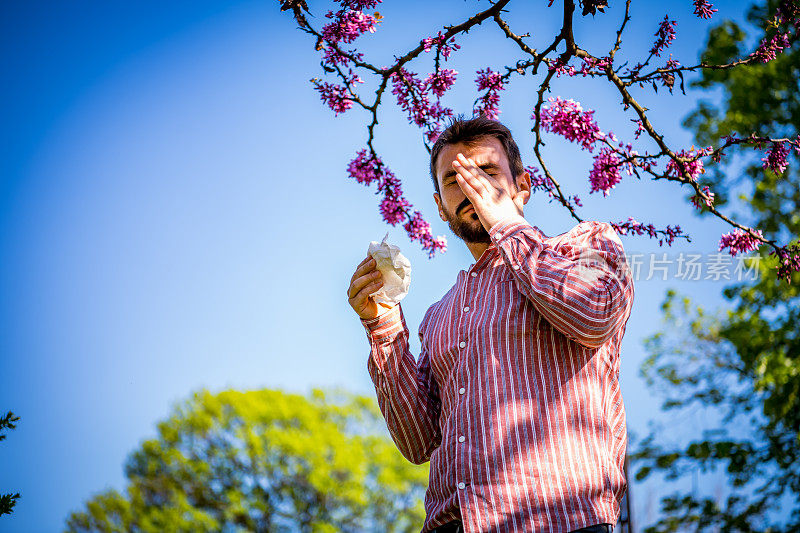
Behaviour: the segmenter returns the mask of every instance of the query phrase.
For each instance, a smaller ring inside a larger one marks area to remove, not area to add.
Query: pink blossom
[[[674,20],[670,21],[668,15],[665,15],[664,20],[660,23],[659,28],[655,34],[654,34],[657,38],[653,46],[650,51],[650,53],[660,57],[662,50],[668,47],[675,38],[675,26],[678,22]]]
[[[710,19],[713,14],[719,10],[713,8],[713,4],[712,4],[706,0],[693,0],[694,6],[694,13],[700,18],[706,19]]]
[[[437,90],[445,91],[447,82],[452,84],[456,72],[446,68],[442,79],[436,79],[436,75],[429,75],[425,81],[420,81],[415,73],[401,67],[392,74],[392,93],[396,95],[399,106],[408,113],[408,121],[420,127],[427,127],[426,136],[429,140],[437,136],[440,130],[440,124],[448,117],[453,115],[452,109],[442,106],[438,100],[431,104],[427,92],[430,83],[438,84]]]
[[[446,240],[442,235],[435,239],[433,238],[430,230],[430,226],[422,217],[420,211],[414,211],[414,214],[404,226],[404,227],[412,241],[417,239],[421,242],[423,249],[429,250],[429,256],[433,257],[437,249],[444,251],[446,248]]]
[[[668,87],[671,94],[672,92],[675,80],[675,76],[673,72],[666,71],[668,72],[659,72],[658,75],[661,81],[662,85]],[[664,68],[668,70],[677,69],[681,65],[679,61],[674,59],[670,58],[667,62]],[[653,83],[654,90],[657,92],[657,86]]]
[[[703,163],[700,158],[713,152],[713,147],[709,147],[696,151],[693,146],[690,151],[682,150],[675,155],[682,160],[682,165],[691,180],[695,182],[699,175],[705,172]],[[681,178],[683,178],[683,172],[675,160],[671,158],[668,162],[666,168],[666,175]]]
[[[766,63],[775,59],[779,53],[790,46],[790,37],[789,33],[777,33],[769,38],[763,38],[757,50],[753,52],[750,56],[755,58],[763,63]]]
[[[425,92],[425,86],[416,76],[416,74],[401,67],[392,74],[392,82],[393,86],[392,93],[396,95],[398,104],[402,109],[408,113],[409,121],[421,127],[425,125],[427,121],[429,102]]]
[[[744,253],[757,249],[761,242],[758,238],[752,236],[748,233],[738,228],[733,232],[722,235],[719,246],[719,252],[728,247],[730,255],[735,256],[740,253]],[[759,237],[763,237],[761,230],[753,230]]]
[[[438,125],[433,125],[425,134],[426,139],[430,143],[435,143],[442,130]]]
[[[359,10],[372,9],[379,3],[383,0],[337,0],[340,5],[344,8],[349,9]]]
[[[545,176],[540,175],[540,170],[536,167],[527,166],[526,169],[529,173],[531,181],[531,187],[533,191],[540,190],[546,192],[551,199],[550,201],[556,197],[555,187],[552,185],[550,180]]]
[[[766,156],[760,160],[763,162],[763,168],[768,168],[777,174],[782,174],[787,166],[787,157],[789,154],[789,149],[786,147],[784,142],[773,142],[771,147]]]
[[[709,207],[713,206],[714,198],[715,194],[709,190],[711,189],[707,186],[702,186],[702,192],[705,197],[704,199],[700,194],[696,194],[691,197],[692,202],[697,209],[701,209],[701,202],[703,202]]]
[[[620,223],[615,223],[611,222],[610,224],[620,235],[626,235],[630,232],[640,235],[647,233],[651,238],[657,238],[659,233],[665,234],[663,238],[659,238],[659,245],[660,247],[666,239],[668,245],[671,245],[676,237],[681,236],[685,236],[678,224],[674,228],[668,225],[665,230],[657,230],[653,224],[646,224],[637,222],[633,217],[628,217],[627,221]]]
[[[640,137],[641,133],[645,131],[645,127],[640,119],[636,119],[635,121],[637,125],[637,129],[635,133],[635,139],[639,140],[637,139]]]
[[[406,216],[405,209],[411,207],[411,205],[403,196],[397,197],[391,194],[386,194],[380,205],[379,209],[385,221],[392,225],[395,225],[403,220]]]
[[[421,42],[425,52],[429,52],[435,45],[437,47],[437,51],[441,54],[444,59],[447,60],[452,51],[460,49],[460,45],[456,44],[453,36],[449,40],[445,38],[441,31],[439,31],[437,36],[423,39]]]
[[[594,75],[604,75],[606,68],[612,65],[612,61],[610,57],[606,56],[601,58],[585,57],[581,58],[582,64],[580,69],[576,70],[573,66],[563,63],[559,57],[554,60],[546,60],[549,71],[556,71],[556,77],[560,77],[563,74],[573,77],[579,74],[583,77]]]
[[[567,64],[562,61],[561,57],[559,57],[554,60],[545,59],[545,61],[548,65],[548,71],[556,71],[556,77],[560,77],[563,73],[571,77],[576,75],[576,69],[572,66]]]
[[[604,135],[599,129],[593,118],[594,111],[584,111],[579,103],[571,99],[565,101],[559,97],[548,99],[550,105],[542,109],[541,117],[542,125],[546,131],[558,134],[573,142],[579,142],[585,150],[593,151],[596,140],[604,138]]]
[[[348,57],[338,51],[332,46],[326,46],[323,51],[323,63],[330,65],[346,65],[350,60]],[[363,61],[363,54],[359,52],[349,51],[348,53],[353,57],[360,61]]]
[[[785,279],[787,283],[791,283],[791,279],[793,272],[800,271],[800,244],[793,243],[779,249],[771,251],[770,256],[775,255],[778,259],[779,263],[777,267],[777,275],[779,279]]]
[[[475,81],[477,85],[478,91],[486,91],[486,93],[479,98],[479,103],[474,110],[474,114],[482,114],[491,119],[497,119],[500,113],[499,108],[499,91],[504,89],[503,81],[501,75],[488,67],[485,69],[477,71],[478,76]]]
[[[347,167],[347,171],[350,177],[354,178],[357,182],[368,186],[374,181],[379,179],[383,176],[382,164],[381,160],[372,154],[367,155],[367,149],[362,149],[357,153],[357,157],[352,160]]]
[[[450,69],[439,69],[436,73],[432,73],[423,81],[423,87],[429,87],[431,92],[440,98],[455,82],[456,80],[457,71]]]
[[[339,85],[313,80],[316,89],[320,94],[320,99],[324,102],[335,112],[335,116],[346,111],[352,107],[353,101],[349,96],[346,88]],[[352,82],[364,82],[356,76]]]
[[[590,74],[594,71],[598,73],[604,73],[605,69],[613,65],[610,57],[607,56],[599,58],[586,57],[582,58],[582,67],[579,72],[585,77],[586,75]]]
[[[598,191],[602,191],[604,196],[608,195],[610,191],[621,179],[619,170],[620,160],[612,150],[608,148],[603,148],[598,155],[595,156],[594,161],[593,168],[589,176],[591,186],[590,193]]]
[[[366,14],[361,11],[355,10],[343,10],[336,13],[330,11],[326,14],[326,18],[336,19],[325,25],[322,30],[322,35],[325,40],[331,43],[336,43],[340,42],[349,43],[353,41],[364,32],[374,33],[377,21],[373,15]]]

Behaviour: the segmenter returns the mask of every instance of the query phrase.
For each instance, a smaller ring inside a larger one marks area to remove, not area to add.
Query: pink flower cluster
[[[652,238],[657,238],[659,232],[664,234],[664,238],[659,238],[659,246],[661,246],[666,239],[667,244],[671,245],[676,237],[683,236],[680,226],[676,225],[674,228],[668,225],[665,230],[658,230],[651,224],[645,224],[637,222],[633,217],[628,217],[627,221],[619,223],[615,223],[611,222],[610,224],[620,235],[627,235],[629,231],[638,235],[647,234]]]
[[[323,50],[323,63],[330,66],[339,65],[347,65],[351,59],[341,53],[333,46],[326,46]],[[353,57],[362,62],[364,57],[363,53],[352,51],[347,52]]]
[[[695,150],[693,146],[690,151],[682,150],[675,155],[681,160],[680,166],[672,157],[668,162],[666,168],[666,175],[680,178],[684,178],[682,169],[684,169],[692,181],[696,181],[698,176],[705,172],[704,166],[701,157],[706,156],[713,152],[713,146],[708,147],[700,150]]]
[[[730,255],[735,256],[743,252],[745,253],[758,248],[762,241],[746,232],[737,228],[734,232],[728,233],[721,236],[718,252],[728,247]],[[763,237],[761,230],[753,230],[759,237]]]
[[[551,203],[554,199],[558,199],[560,201],[567,207],[571,208],[573,201],[577,206],[582,207],[582,203],[577,195],[568,196],[565,203],[559,196],[557,191],[550,181],[546,176],[541,176],[538,168],[529,166],[526,168],[531,178],[531,188],[533,192],[540,190],[546,193],[551,198],[547,201]]]
[[[777,33],[769,38],[763,38],[758,48],[750,55],[764,64],[777,58],[777,54],[790,46],[790,33]]]
[[[709,190],[711,189],[707,186],[703,186],[701,190],[705,198],[699,194],[695,194],[690,198],[693,204],[697,209],[701,209],[702,205],[701,202],[704,202],[709,208],[713,205],[715,194]]]
[[[383,0],[337,0],[340,5],[344,8],[358,10],[371,9],[375,7],[379,3]]]
[[[594,111],[584,111],[579,103],[571,99],[565,101],[560,97],[548,98],[550,105],[542,109],[541,116],[542,127],[547,131],[561,135],[571,142],[579,142],[585,150],[593,151],[596,140],[604,138],[604,134],[599,129],[593,118]],[[534,112],[532,119],[537,118]]]
[[[674,20],[670,21],[668,15],[665,15],[664,19],[660,24],[656,33],[654,34],[657,38],[653,46],[650,51],[651,54],[659,56],[664,49],[668,47],[675,38],[675,26],[678,22]]]
[[[784,142],[773,142],[770,149],[764,158],[760,159],[763,163],[763,168],[770,169],[777,174],[782,174],[787,166],[787,157],[789,154],[789,149],[786,147]]]
[[[324,82],[314,79],[313,82],[316,90],[320,93],[320,99],[335,112],[335,116],[346,111],[352,107],[353,101],[350,97],[348,91],[349,86],[345,87],[335,84]],[[354,83],[364,83],[356,74],[349,81],[350,86]]]
[[[706,0],[693,0],[694,6],[694,14],[701,18],[706,19],[710,19],[713,14],[719,10],[713,8],[713,4],[712,4]]]
[[[432,83],[437,84],[437,89],[443,93],[455,80],[455,71],[444,72],[441,68],[439,73],[430,75],[424,81],[420,81],[413,72],[401,67],[392,74],[392,93],[396,95],[398,104],[408,115],[408,121],[420,127],[428,127],[428,140],[438,136],[440,124],[446,117],[452,116],[452,109],[441,106],[439,101],[431,103],[427,94],[429,88],[433,91]]]
[[[425,38],[421,42],[425,52],[429,52],[436,45],[437,51],[446,60],[447,60],[452,51],[460,49],[460,45],[456,44],[453,36],[449,40],[445,38],[441,31],[439,31],[436,37]]]
[[[347,171],[350,177],[367,186],[377,181],[378,191],[383,193],[383,198],[380,204],[379,209],[384,220],[393,226],[408,218],[408,222],[404,226],[411,239],[420,241],[431,257],[435,254],[436,250],[446,251],[446,239],[442,235],[437,238],[432,237],[429,224],[425,222],[419,211],[414,211],[413,215],[409,215],[412,205],[403,195],[400,180],[383,163],[373,152],[363,149],[358,152],[356,157],[348,164]]]
[[[581,58],[582,63],[581,67],[578,71],[573,66],[563,63],[560,57],[552,61],[546,60],[549,71],[556,71],[556,77],[560,77],[562,74],[573,77],[579,74],[583,77],[591,75],[604,75],[606,68],[612,65],[611,57],[605,56],[600,58],[587,57]]]
[[[614,151],[608,148],[604,148],[594,158],[593,168],[589,176],[590,185],[591,185],[590,193],[602,191],[604,196],[607,196],[612,188],[622,179],[619,170],[620,160],[617,156]]]
[[[659,75],[662,85],[667,87],[671,94],[673,89],[675,80],[675,76],[673,72],[660,72]],[[664,69],[677,69],[681,65],[679,61],[671,58],[666,63]],[[653,81],[653,89],[657,92],[657,87]]]
[[[322,36],[325,43],[320,45],[323,51],[322,65],[329,71],[340,66],[347,66],[352,59],[363,60],[363,54],[354,50],[343,52],[336,48],[339,43],[349,43],[365,32],[374,32],[377,20],[375,16],[363,13],[363,9],[373,8],[382,0],[340,0],[341,9],[337,12],[329,11],[325,16],[333,21],[322,27]],[[339,72],[345,79],[345,86],[312,80],[323,102],[337,114],[345,112],[353,106],[351,90],[354,83],[363,83],[362,79],[348,67],[347,74]]]
[[[429,88],[432,93],[439,97],[440,97],[456,82],[457,71],[450,69],[440,69],[436,72],[430,74],[423,82],[424,86]]]
[[[777,267],[777,275],[779,279],[785,279],[787,283],[791,283],[792,272],[800,271],[800,244],[794,243],[771,252],[770,255],[775,255],[778,259],[779,263]]]
[[[477,77],[475,81],[477,85],[478,91],[487,91],[478,100],[478,104],[474,110],[474,115],[483,114],[488,118],[496,120],[499,116],[499,91],[505,89],[501,75],[488,68],[477,71]]]
[[[430,230],[430,226],[422,217],[420,211],[414,211],[414,214],[404,226],[405,229],[412,241],[418,239],[421,243],[423,248],[429,251],[429,257],[433,257],[438,249],[443,252],[446,250],[446,240],[444,236],[433,238]]]
[[[353,41],[364,32],[374,33],[377,20],[373,15],[366,14],[359,10],[351,10],[344,8],[336,13],[330,11],[324,16],[334,20],[323,27],[322,31],[322,35],[325,40],[331,43],[336,43],[340,42],[349,43]]]
[[[347,171],[350,177],[354,178],[359,183],[369,186],[373,181],[378,180],[383,176],[383,165],[380,159],[371,154],[368,155],[366,149],[362,149],[357,153],[357,157],[352,160],[348,165]]]

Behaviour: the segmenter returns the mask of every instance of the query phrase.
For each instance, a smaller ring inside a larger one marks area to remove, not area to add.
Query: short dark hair
[[[514,180],[525,171],[523,166],[519,149],[509,129],[498,121],[490,119],[482,115],[466,120],[463,115],[458,115],[452,119],[450,124],[438,137],[430,153],[430,173],[436,193],[440,193],[436,172],[436,164],[438,157],[445,145],[462,143],[468,146],[472,146],[486,137],[493,137],[499,140],[505,151],[508,160],[511,173]]]

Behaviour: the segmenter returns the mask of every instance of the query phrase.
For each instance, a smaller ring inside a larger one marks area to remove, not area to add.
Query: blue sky
[[[413,264],[411,292],[402,305],[413,332],[428,306],[442,296],[473,258],[436,215],[421,137],[386,95],[375,146],[404,184],[405,194],[449,244],[448,253],[431,260],[402,231],[382,223],[373,191],[346,178],[345,165],[365,143],[367,116],[355,109],[337,118],[323,105],[308,80],[322,74],[313,43],[273,1],[3,3],[0,57],[6,74],[1,105],[5,153],[0,166],[0,411],[13,410],[22,420],[0,446],[0,491],[23,493],[12,516],[0,519],[0,531],[28,532],[60,530],[68,513],[106,487],[124,488],[123,463],[140,442],[155,435],[155,424],[194,389],[276,387],[304,392],[314,386],[343,386],[359,393],[375,394],[365,366],[369,350],[363,329],[346,302],[345,290],[370,241],[389,233]],[[658,225],[681,224],[693,237],[668,249],[645,237],[622,237],[627,252],[714,252],[725,226],[713,220],[698,220],[675,185],[625,178],[606,199],[588,194],[590,155],[551,135],[544,151],[559,182],[584,201],[583,218],[617,222],[629,216]],[[721,305],[724,280],[686,281],[637,280],[635,303],[622,348],[622,385],[630,429],[641,435],[660,404],[637,375],[645,354],[641,340],[658,329],[663,292],[671,286],[709,306]],[[378,9],[385,17],[378,32],[356,41],[375,64],[389,64],[393,55],[487,4],[471,0],[437,3],[387,2]],[[487,24],[472,31],[449,62],[460,78],[445,103],[460,112],[470,112],[476,69],[512,64],[519,56],[497,28]],[[551,94],[574,99],[595,110],[601,129],[631,140],[633,131],[613,89],[600,81],[559,78]],[[501,119],[514,131],[526,164],[532,163],[531,111],[538,82],[527,75],[501,94]],[[679,125],[699,95],[636,93],[671,146],[688,148],[693,138]],[[620,60],[641,61],[664,14],[664,2],[636,1]],[[518,32],[530,31],[536,47],[545,48],[556,30],[558,11],[542,2],[511,4],[509,19]],[[669,14],[679,20],[673,54],[686,65],[696,60],[709,23],[692,17],[690,0]],[[622,13],[614,8],[606,15],[578,20],[575,36],[597,54],[606,52]],[[575,225],[565,212],[538,195],[526,205],[525,218],[552,236]],[[639,523],[657,516],[658,483],[633,485]],[[747,2],[731,1],[724,4],[726,16],[742,19]],[[432,55],[411,64],[413,70],[430,72]],[[310,2],[318,27],[328,5]],[[683,423],[661,416],[668,428]]]

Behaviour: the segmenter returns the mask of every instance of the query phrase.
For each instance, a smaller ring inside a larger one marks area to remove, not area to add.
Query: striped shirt
[[[552,238],[520,217],[499,221],[490,230],[491,245],[467,271],[461,270],[453,287],[426,311],[419,329],[421,352],[417,362],[409,350],[409,333],[400,303],[372,320],[362,320],[372,349],[367,364],[389,432],[402,454],[415,465],[430,461],[429,485],[426,493],[423,532],[460,518],[466,532],[566,532],[600,523],[616,524],[626,483],[623,469],[627,441],[625,415],[619,383],[620,360],[619,347],[633,303],[633,282],[620,239],[609,223],[583,221],[568,232]]]

